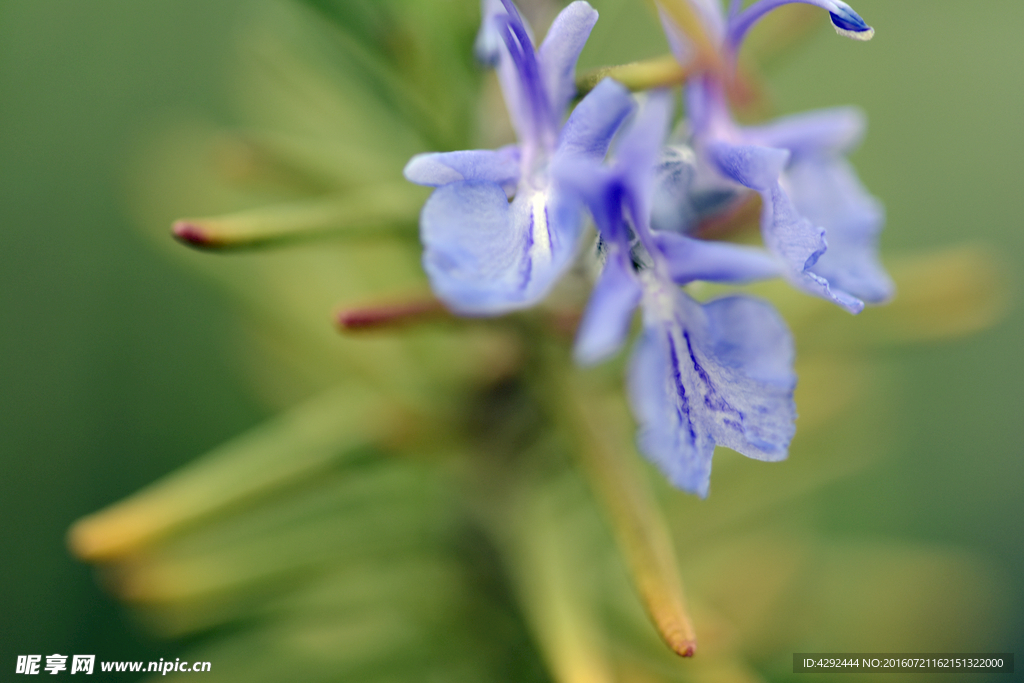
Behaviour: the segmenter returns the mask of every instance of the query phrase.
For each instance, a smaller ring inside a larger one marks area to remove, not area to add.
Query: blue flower
[[[893,286],[877,261],[876,241],[884,217],[878,203],[861,187],[844,156],[861,136],[864,122],[856,110],[842,109],[811,113],[744,130],[733,122],[726,103],[723,64],[731,66],[744,34],[764,14],[785,1],[760,0],[743,11],[735,0],[727,16],[715,0],[690,0],[720,56],[685,86],[691,146],[664,147],[673,108],[667,91],[651,91],[638,114],[632,96],[613,80],[602,81],[561,124],[574,92],[574,66],[598,15],[586,2],[573,2],[557,17],[539,50],[511,0],[483,0],[483,21],[476,45],[478,59],[496,68],[518,144],[499,149],[423,154],[411,159],[404,172],[410,181],[437,187],[420,215],[424,265],[436,293],[454,312],[466,315],[494,315],[533,305],[543,298],[576,256],[586,206],[598,229],[602,268],[578,330],[574,355],[579,364],[594,364],[615,354],[625,345],[637,307],[642,309],[643,328],[629,364],[629,398],[639,423],[638,446],[678,488],[707,496],[713,452],[718,444],[763,461],[784,460],[795,429],[793,342],[787,327],[770,305],[746,296],[731,296],[700,304],[681,288],[698,280],[737,284],[783,276],[805,291],[831,299],[852,312],[890,297]],[[696,239],[691,234],[700,218],[717,213],[749,189],[762,195],[764,249]],[[872,30],[842,2],[812,0],[829,11],[838,31],[867,38]],[[680,61],[706,58],[665,20],[670,42]],[[603,159],[618,134],[613,164]],[[633,114],[634,122],[618,135],[623,122]]]
[[[688,83],[685,92],[691,134],[699,165],[738,187],[757,191],[763,199],[762,231],[766,246],[786,264],[785,277],[798,288],[833,301],[852,313],[859,313],[866,303],[883,303],[893,295],[893,284],[877,258],[877,240],[885,218],[882,207],[862,186],[844,156],[861,140],[865,122],[859,111],[849,108],[825,110],[784,118],[760,127],[741,128],[731,120],[721,75],[712,71]],[[738,47],[749,28],[768,11],[793,0],[760,0],[741,12],[735,1],[727,18],[702,0],[692,0],[712,20],[706,22],[707,33],[720,49],[726,65],[733,65]],[[834,25],[841,34],[868,40],[874,32],[846,3],[829,0],[816,0],[810,3],[828,10]],[[663,21],[673,50],[681,61],[691,59],[695,50],[664,14]],[[663,196],[678,196],[681,192],[669,182],[661,191]]]
[[[557,16],[539,50],[535,50],[528,27],[510,0],[483,0],[483,20],[476,47],[478,58],[496,67],[506,105],[519,143],[501,149],[422,154],[412,158],[404,170],[407,180],[437,188],[423,208],[420,223],[424,266],[436,294],[455,312],[466,315],[493,315],[533,305],[544,297],[575,256],[583,222],[580,204],[554,184],[547,169],[554,160],[564,156],[603,158],[611,138],[630,109],[630,99],[607,87],[595,89],[577,106],[563,127],[562,120],[575,91],[573,69],[598,15],[585,1],[573,2]]]
[[[739,283],[780,275],[780,262],[762,250],[724,243],[707,242],[676,233],[651,229],[650,217],[659,157],[671,115],[671,97],[664,91],[651,93],[645,106],[617,146],[614,165],[605,167],[591,160],[567,158],[554,163],[553,174],[588,205],[598,227],[605,263],[579,328],[575,352],[578,363],[591,364],[612,355],[625,344],[635,307],[643,305],[643,330],[629,365],[630,400],[640,425],[638,447],[677,487],[706,497],[714,448],[720,444],[757,460],[783,460],[794,432],[795,409],[792,396],[795,385],[792,339],[783,321],[769,305],[745,296],[731,296],[700,305],[678,286],[697,280]]]

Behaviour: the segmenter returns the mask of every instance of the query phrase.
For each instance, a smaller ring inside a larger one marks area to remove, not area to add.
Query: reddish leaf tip
[[[177,221],[172,228],[172,234],[177,240],[190,246],[199,247],[207,247],[211,246],[213,242],[205,231],[199,226],[193,223],[186,221]]]
[[[695,640],[691,638],[675,642],[671,644],[673,651],[681,657],[690,658],[694,656],[696,652],[696,648],[697,644]]]
[[[401,326],[445,316],[447,312],[441,303],[435,299],[409,301],[397,304],[362,307],[343,310],[337,316],[337,323],[343,331],[359,331]]]

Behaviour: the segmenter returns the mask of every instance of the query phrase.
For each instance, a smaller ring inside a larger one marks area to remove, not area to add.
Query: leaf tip
[[[199,224],[188,220],[179,220],[174,223],[172,227],[172,235],[180,242],[188,246],[196,248],[205,249],[212,248],[217,246],[216,240]]]

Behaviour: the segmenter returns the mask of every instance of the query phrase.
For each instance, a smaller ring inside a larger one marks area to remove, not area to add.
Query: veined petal
[[[609,254],[580,324],[574,350],[575,361],[582,365],[592,365],[611,357],[623,346],[627,338],[633,313],[641,298],[641,286],[633,271],[628,253],[617,244],[608,244]]]
[[[575,108],[564,125],[556,154],[560,156],[584,156],[596,162],[602,161],[607,151],[611,140],[625,119],[633,110],[635,105],[632,97],[627,89],[613,80],[606,78],[599,83]]]
[[[532,135],[531,114],[528,101],[520,82],[520,75],[515,63],[509,55],[505,47],[501,47],[502,51],[496,69],[503,99],[508,113],[510,122],[518,140],[531,145],[537,144]]]
[[[631,401],[641,427],[638,435],[639,449],[663,471],[674,486],[704,497],[708,492],[713,451],[717,443],[756,459],[771,461],[784,459],[794,431],[795,409],[792,398],[796,378],[792,371],[793,344],[787,327],[769,305],[746,297],[728,297],[701,306],[677,289],[645,288],[645,330],[632,358],[629,375]]]
[[[810,270],[827,280],[831,286],[873,304],[883,303],[893,296],[894,284],[878,260],[878,237],[884,222],[884,212],[880,203],[863,188],[851,166],[843,158],[808,158],[797,161],[786,172],[787,186],[795,208],[814,223],[825,227],[828,249]]]
[[[513,224],[505,191],[495,183],[476,181],[462,181],[441,186],[433,193],[424,206],[421,216],[421,239],[424,245],[423,264],[436,294],[456,312],[468,314],[486,313],[507,306],[510,299],[514,301],[522,285],[522,254],[518,244],[525,240],[521,227]]]
[[[482,0],[482,23],[475,47],[484,63],[495,64],[502,93],[512,126],[525,152],[530,157],[538,147],[554,147],[557,122],[551,109],[536,53],[532,31],[511,0]],[[498,39],[501,43],[495,51],[494,44]]]
[[[421,238],[425,247],[423,262],[435,293],[455,312],[466,315],[494,315],[529,306],[543,298],[574,255],[580,231],[580,210],[578,204],[551,188],[519,191],[510,205],[501,186],[491,182],[463,181],[445,185],[437,189],[425,205],[421,217]]]
[[[812,267],[825,252],[827,248],[824,229],[812,223],[804,216],[797,212],[786,192],[777,182],[771,189],[762,194],[764,204],[762,222],[762,230],[765,242],[769,249],[783,260],[793,272],[803,272]]]
[[[881,303],[891,296],[893,286],[877,261],[875,249],[882,220],[881,208],[860,186],[853,173],[838,154],[857,143],[863,129],[863,118],[856,109],[842,108],[792,117],[758,128],[737,131],[737,136],[745,141],[777,145],[769,147],[758,144],[735,144],[712,138],[703,144],[706,158],[724,177],[762,193],[763,203],[762,231],[766,246],[787,265],[786,276],[797,288],[832,301],[854,314],[863,310],[864,300]],[[794,203],[788,192],[800,193],[800,203]]]
[[[552,24],[538,52],[541,73],[548,96],[548,100],[555,115],[560,118],[576,92],[575,79],[575,69],[578,58],[598,18],[598,12],[583,0],[576,0],[560,12]]]
[[[530,262],[530,273],[526,288],[526,297],[524,305],[531,305],[544,297],[559,278],[571,264],[577,253],[583,226],[583,208],[576,196],[563,192],[555,183],[543,188],[518,195],[510,207],[513,212],[514,219],[529,223],[529,242],[526,248],[526,255]]]
[[[795,159],[803,156],[812,155],[847,153],[857,146],[862,139],[866,125],[864,114],[860,109],[853,107],[838,107],[833,109],[818,110],[777,119],[765,125],[743,129],[744,137],[753,144],[786,149],[790,151]]]
[[[517,146],[510,145],[497,150],[476,150],[420,154],[413,157],[407,164],[403,172],[407,180],[421,185],[432,186],[439,186],[458,181],[485,181],[495,183],[503,187],[507,194],[512,195],[520,176],[520,154]]]
[[[764,213],[762,220],[762,231],[765,242],[769,249],[783,260],[787,267],[786,275],[790,282],[807,292],[830,300],[854,314],[860,313],[864,305],[862,301],[840,289],[836,288],[824,277],[815,273],[813,269],[829,247],[824,228],[817,226],[796,210],[787,194],[777,182],[775,187],[763,193]]]
[[[693,239],[676,233],[655,232],[653,236],[655,244],[668,265],[670,276],[678,285],[700,280],[740,284],[782,276],[785,270],[781,262],[762,249],[726,243]]]

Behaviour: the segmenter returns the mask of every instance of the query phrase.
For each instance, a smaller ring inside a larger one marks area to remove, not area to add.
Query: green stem
[[[570,361],[566,358],[552,358],[543,374],[551,380],[546,386],[549,402],[561,422],[567,426],[577,443],[575,451],[596,495],[608,515],[634,584],[653,624],[667,645],[680,656],[691,657],[696,651],[696,635],[687,609],[673,545],[666,521],[640,469],[632,440],[632,425],[623,402],[584,379],[583,373],[565,370]]]
[[[214,217],[178,220],[173,227],[174,236],[188,245],[204,250],[223,250],[261,247],[302,240],[334,236],[367,239],[377,238],[397,233],[413,235],[417,217],[424,200],[424,193],[410,184],[368,186],[345,196],[297,202],[255,209]]]
[[[215,449],[202,458],[154,483],[123,501],[79,520],[69,529],[68,542],[75,555],[87,561],[106,561],[132,553],[182,527],[234,504],[323,470],[365,445],[389,442],[409,429],[410,415],[395,408],[394,402],[376,393],[348,386],[316,398]]]
[[[661,57],[615,66],[597,68],[583,73],[577,76],[576,83],[579,96],[583,96],[595,87],[603,79],[612,78],[632,91],[641,91],[661,87],[669,87],[685,83],[695,70],[692,66],[686,67],[680,65],[672,55],[666,55]]]

